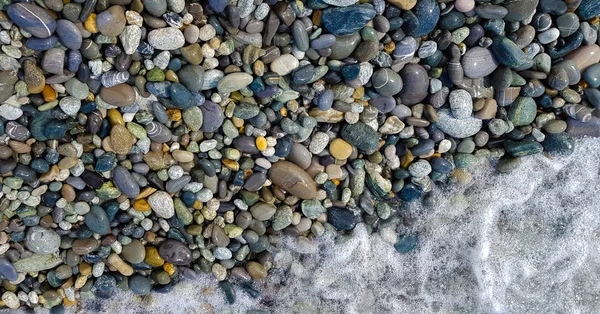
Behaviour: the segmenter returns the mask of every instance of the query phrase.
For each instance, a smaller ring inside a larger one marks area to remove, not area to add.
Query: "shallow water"
[[[412,222],[410,229],[394,231],[390,226],[370,235],[361,223],[351,234],[337,237],[325,236],[315,243],[315,254],[299,254],[292,243],[284,243],[284,248],[275,254],[277,269],[271,271],[268,282],[255,286],[263,293],[256,301],[238,288],[236,305],[232,306],[226,304],[219,288],[210,275],[203,276],[197,281],[180,283],[171,294],[155,294],[143,300],[126,291],[114,299],[88,302],[78,308],[69,308],[70,312],[151,313],[208,313],[211,309],[218,313],[245,313],[251,309],[261,309],[268,313],[569,313],[594,313],[600,306],[600,179],[600,139],[586,139],[578,141],[574,155],[553,159],[542,155],[523,159],[520,169],[510,174],[497,174],[486,163],[477,167],[472,185],[437,189],[422,205],[416,204],[402,210],[399,218]],[[399,254],[392,247],[397,233],[420,233],[419,247],[410,254]]]

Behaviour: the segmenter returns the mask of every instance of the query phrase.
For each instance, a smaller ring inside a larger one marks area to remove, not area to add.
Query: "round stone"
[[[344,160],[348,158],[351,154],[352,152],[352,146],[347,142],[342,139],[335,139],[330,143],[329,150],[330,154],[335,158],[339,160]]]
[[[485,48],[478,47],[474,47],[469,49],[462,58],[461,63],[464,71],[464,75],[470,78],[481,78],[489,75],[499,66],[494,56],[490,50]]]
[[[35,253],[45,254],[49,254],[58,251],[61,242],[61,238],[54,230],[37,226],[33,226],[28,229],[26,236],[25,242],[27,249]]]
[[[371,80],[373,86],[380,95],[385,96],[392,96],[397,94],[403,89],[402,80],[399,75],[395,72],[388,68],[383,68],[373,73]]]

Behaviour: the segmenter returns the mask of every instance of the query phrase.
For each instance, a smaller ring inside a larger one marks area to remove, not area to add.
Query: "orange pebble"
[[[288,113],[286,108],[284,107],[282,107],[280,111],[281,115],[285,117],[285,115],[286,117]]]
[[[168,262],[165,262],[163,265],[163,269],[171,276],[175,273],[175,269],[174,265]]]
[[[170,120],[176,122],[181,120],[182,119],[182,115],[180,110],[178,109],[168,109],[166,112]]]
[[[338,179],[332,179],[331,181],[337,186],[339,186],[340,182]]]
[[[57,96],[57,94],[55,90],[49,85],[45,85],[42,91],[42,94],[44,101],[49,102],[56,100]]]

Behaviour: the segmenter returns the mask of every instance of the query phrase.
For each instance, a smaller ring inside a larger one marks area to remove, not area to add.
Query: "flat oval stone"
[[[18,279],[18,273],[15,268],[13,264],[4,257],[0,257],[0,274],[10,281],[14,281]]]
[[[297,58],[290,54],[284,54],[275,59],[270,65],[271,70],[276,73],[282,76],[286,75],[290,73],[299,66],[299,62]]]
[[[504,19],[509,22],[520,22],[531,16],[535,11],[538,4],[539,0],[510,0],[503,3],[502,6],[506,8],[508,12]]]
[[[215,102],[207,101],[200,106],[202,113],[203,117],[203,121],[202,126],[200,130],[204,132],[216,132],[223,123],[224,119],[224,115],[223,111],[219,105],[214,103]]]
[[[146,254],[144,245],[139,240],[135,239],[131,241],[131,243],[123,246],[122,251],[122,255],[125,260],[130,263],[135,264],[141,263],[144,259]]]
[[[144,296],[149,294],[151,290],[151,285],[149,280],[145,277],[141,275],[136,274],[128,278],[128,286],[131,291],[135,294],[140,296]]]
[[[420,64],[407,64],[400,72],[403,84],[402,90],[400,92],[399,96],[403,104],[411,106],[424,100],[428,96],[429,81],[427,71]]]
[[[122,166],[117,166],[112,172],[113,181],[115,185],[122,193],[126,195],[130,198],[134,198],[138,196],[140,192],[140,188],[136,181],[131,174],[128,169]]]
[[[511,40],[504,36],[496,36],[493,40],[492,45],[489,47],[499,63],[506,66],[510,68],[518,68],[523,65],[527,61],[527,57],[523,51]]]
[[[376,131],[372,128],[366,124],[361,122],[358,122],[354,124],[346,124],[342,129],[340,134],[343,139],[352,145],[356,147],[361,150],[369,152],[377,149],[378,145],[379,137]]]
[[[600,47],[596,44],[588,46],[582,46],[566,55],[564,59],[567,60],[571,60],[575,62],[580,71],[583,71],[590,66],[596,64],[600,62]]]
[[[60,246],[61,238],[54,230],[37,226],[33,226],[28,229],[25,241],[27,248],[31,251],[35,253],[46,254],[57,252]]]
[[[108,88],[103,86],[100,91],[100,95],[103,101],[109,104],[119,107],[126,107],[134,103],[136,98],[136,94],[133,88],[129,84],[123,83]]]
[[[34,36],[40,38],[46,38],[51,36],[56,29],[56,21],[47,11],[33,4],[27,3],[16,3],[8,6],[6,12],[12,21],[17,25]]]
[[[274,215],[276,211],[276,207],[273,205],[268,203],[260,202],[251,207],[250,210],[251,213],[254,218],[260,221],[266,221],[270,219]]]
[[[403,87],[401,77],[395,72],[388,68],[384,68],[376,71],[371,78],[372,85],[378,93],[383,96],[391,96],[395,95],[401,91]]]
[[[336,36],[345,36],[357,32],[376,16],[376,12],[371,5],[353,5],[346,7],[331,7],[324,10],[321,17],[321,21],[326,29],[332,34]]]
[[[415,37],[421,37],[433,31],[440,17],[440,8],[436,0],[423,0],[418,2],[412,10],[413,11],[406,11],[404,15],[405,22],[403,28],[408,35]]]
[[[153,194],[149,196],[147,200],[149,204],[154,212],[158,217],[167,219],[173,217],[175,213],[174,210],[174,203],[172,197],[166,192],[162,191],[158,191]]]
[[[221,93],[228,93],[239,90],[251,84],[253,79],[251,75],[244,72],[238,72],[232,73],[227,75],[220,80],[217,86],[218,91]]]
[[[274,163],[269,171],[269,178],[272,182],[274,184],[278,186],[285,191],[301,199],[312,199],[316,197],[317,190],[316,189],[316,184],[312,178],[306,172],[296,165],[287,161],[279,161]]]
[[[587,68],[583,74],[583,79],[587,82],[589,87],[596,88],[600,87],[600,64],[596,64]]]
[[[82,35],[78,27],[72,22],[65,19],[61,19],[56,21],[57,25],[56,32],[62,44],[68,48],[72,50],[77,50],[81,48],[82,42]]]
[[[181,48],[185,43],[185,38],[182,32],[178,28],[172,27],[167,27],[153,30],[149,32],[148,37],[148,42],[153,48],[161,50],[173,50]]]
[[[51,269],[63,263],[63,259],[61,257],[54,254],[36,254],[20,259],[13,263],[16,271],[25,273],[30,272],[37,272],[45,270]]]
[[[294,42],[298,50],[305,52],[306,51],[310,48],[309,37],[305,26],[303,22],[299,20],[296,20],[292,25],[292,29],[291,29]]]
[[[105,235],[110,233],[110,222],[108,217],[104,209],[100,206],[94,205],[86,215],[84,221],[86,225],[92,232],[97,233],[101,235]]]
[[[191,92],[197,92],[201,90],[204,82],[204,70],[202,66],[189,64],[184,66],[177,72],[177,76],[178,76],[181,83]]]
[[[331,53],[328,58],[332,60],[340,60],[345,58],[351,55],[354,51],[361,41],[361,37],[358,32],[347,36],[336,36],[334,44],[329,47],[331,49]]]
[[[453,137],[458,138],[464,138],[472,136],[476,134],[481,129],[482,125],[482,121],[478,119],[470,117],[462,119],[458,119],[454,118],[449,110],[445,109],[438,110],[438,120],[435,124],[439,130]]]
[[[159,255],[166,261],[175,265],[185,265],[189,264],[192,260],[192,255],[190,249],[180,241],[170,239],[163,242],[159,247]]]
[[[514,126],[522,126],[527,125],[531,123],[535,120],[537,107],[536,103],[534,99],[529,97],[518,97],[511,106],[511,107],[508,113],[508,119],[512,122]]]
[[[344,208],[335,207],[331,207],[327,209],[327,222],[329,223],[338,230],[352,230],[356,225],[356,220],[353,213],[349,210]]]
[[[464,73],[464,75],[470,78],[481,78],[489,75],[498,67],[498,63],[490,50],[485,48],[479,47],[473,47],[466,52],[461,61],[462,66]]]
[[[291,148],[290,153],[285,159],[296,164],[301,168],[305,170],[310,166],[311,162],[312,155],[308,149],[304,145],[297,143],[293,143]]]
[[[246,180],[244,184],[244,188],[249,191],[258,191],[263,185],[266,182],[267,178],[266,174],[261,172],[258,172],[253,174],[249,177]]]
[[[125,28],[126,24],[125,12],[123,7],[118,5],[114,5],[98,14],[96,18],[96,24],[99,31],[104,35],[111,37],[115,37],[122,33]]]

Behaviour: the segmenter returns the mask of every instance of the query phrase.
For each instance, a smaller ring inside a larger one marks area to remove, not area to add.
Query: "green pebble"
[[[158,68],[153,68],[155,69],[150,70],[146,75],[147,80],[150,82],[161,82],[165,80],[165,74],[162,70]]]
[[[127,128],[130,133],[136,137],[136,138],[141,139],[147,138],[147,133],[144,127],[134,122],[130,122],[128,123],[127,124]]]
[[[157,174],[158,178],[163,181],[167,181],[169,177],[166,169],[162,169],[157,172]]]
[[[185,225],[190,225],[193,220],[193,215],[183,202],[183,201],[178,198],[174,198],[174,207],[177,217],[180,221],[182,223]]]
[[[15,177],[9,177],[4,180],[3,184],[11,188],[12,189],[17,190],[21,188],[23,183],[23,179]]]

